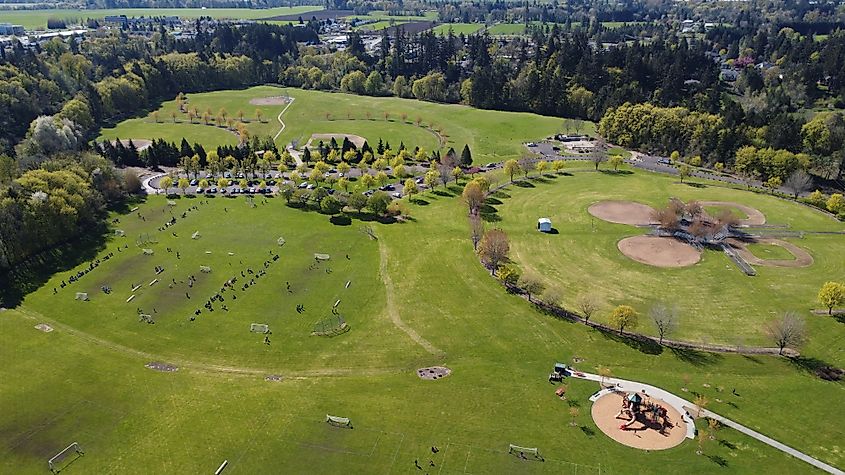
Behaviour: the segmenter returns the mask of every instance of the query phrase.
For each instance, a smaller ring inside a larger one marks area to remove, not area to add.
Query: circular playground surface
[[[749,206],[733,202],[717,201],[699,201],[700,206],[725,208],[729,209],[733,208],[740,211],[748,217],[738,221],[740,225],[758,226],[766,223],[766,219],[764,214],[758,210]]]
[[[650,206],[635,202],[629,201],[617,201],[609,200],[595,203],[588,207],[588,212],[598,218],[612,223],[632,225],[647,225],[653,222],[652,216],[655,210]]]
[[[428,380],[436,380],[447,376],[452,372],[449,368],[441,366],[435,366],[433,367],[421,368],[417,370],[417,374],[421,379]]]
[[[600,430],[613,440],[630,447],[646,450],[665,450],[676,446],[683,442],[686,436],[686,424],[682,419],[680,413],[670,405],[658,400],[653,402],[665,409],[665,417],[658,417],[653,421],[641,412],[625,430],[619,428],[630,421],[630,416],[623,415],[617,416],[622,408],[622,401],[629,393],[622,392],[618,393],[609,393],[601,397],[594,402],[591,409],[592,418]]]
[[[690,245],[669,237],[647,236],[634,236],[620,240],[617,245],[618,249],[626,256],[638,262],[653,266],[666,268],[691,266],[700,261],[701,253]]]
[[[270,96],[272,97],[256,98],[250,99],[249,103],[252,105],[263,106],[269,106],[284,105],[289,104],[290,100],[287,96]]]
[[[750,264],[759,266],[780,267],[793,267],[791,268],[806,267],[812,265],[814,261],[811,255],[805,250],[789,242],[777,239],[767,238],[759,238],[755,240],[756,243],[780,246],[790,252],[796,258],[792,259],[763,259],[753,254],[747,247],[747,243],[734,239],[728,239],[729,245],[746,261]]]

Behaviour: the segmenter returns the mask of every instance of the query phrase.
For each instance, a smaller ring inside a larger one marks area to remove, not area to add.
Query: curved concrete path
[[[652,397],[656,397],[671,405],[680,411],[685,421],[689,418],[687,430],[687,438],[695,439],[695,429],[690,416],[690,411],[697,413],[702,417],[711,418],[746,435],[777,449],[829,473],[836,475],[845,475],[843,471],[764,435],[729,419],[702,408],[682,398],[660,388],[643,383],[608,377],[604,378],[596,374],[580,372],[570,369],[569,373],[571,377],[589,380],[601,383],[614,385],[614,389],[604,389],[589,399],[597,398],[602,391],[608,391],[618,390],[630,392],[639,392],[645,390],[646,394]]]
[[[167,175],[167,173],[158,173],[144,178],[142,181],[142,186],[145,192],[150,195],[158,194],[161,189],[150,186],[150,182],[153,180]]]

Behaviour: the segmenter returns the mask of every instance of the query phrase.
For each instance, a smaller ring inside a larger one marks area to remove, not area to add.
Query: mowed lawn
[[[646,452],[621,446],[601,433],[590,419],[588,398],[598,386],[584,381],[567,381],[569,404],[557,398],[545,377],[556,360],[589,371],[608,365],[615,376],[649,382],[692,399],[697,393],[709,397],[711,409],[835,465],[842,466],[843,415],[830,404],[841,399],[841,384],[823,382],[781,358],[714,355],[695,352],[643,351],[608,335],[541,314],[518,297],[507,294],[479,264],[468,238],[464,206],[455,198],[427,192],[410,208],[415,221],[399,225],[353,222],[351,226],[335,227],[326,216],[287,208],[280,199],[251,208],[242,199],[176,199],[177,223],[161,232],[156,230],[169,213],[164,197],[152,197],[135,212],[115,216],[128,237],[111,239],[101,255],[127,240],[132,253],[120,253],[69,288],[52,295],[56,278],[28,297],[21,308],[0,313],[0,471],[44,474],[47,458],[74,440],[87,452],[63,473],[212,473],[223,460],[230,461],[226,473],[286,472],[299,473],[417,473],[414,463],[445,473],[713,473],[728,470],[734,473],[810,473],[809,466],[724,427],[703,444],[704,455],[696,455],[697,443],[690,441],[668,451]],[[252,289],[238,292],[229,312],[204,313],[191,324],[182,310],[190,307],[166,282],[205,262],[213,268],[191,290],[198,294],[242,264],[260,268],[272,249],[282,257]],[[337,299],[353,329],[330,340],[309,335],[306,322]],[[440,351],[431,355],[400,330],[385,311],[385,286],[378,270],[383,256],[384,273],[391,278],[397,316]],[[158,262],[165,267],[160,283],[142,290],[143,301],[124,303],[127,282],[151,280]],[[507,443],[538,447],[546,462],[527,463],[506,455]],[[445,363],[454,373],[436,382],[417,379],[414,368]],[[158,237],[154,256],[141,256],[131,242],[144,232]],[[311,252],[331,253],[332,274],[308,269]],[[271,325],[270,346],[248,331],[248,323],[267,319]],[[324,422],[326,414],[351,417],[355,429],[329,429]],[[136,321],[135,306],[159,308],[155,326]],[[179,364],[179,371],[164,374],[143,367],[153,359]],[[91,302],[73,301],[74,286],[90,288]],[[32,327],[40,322],[53,323],[57,330],[45,334]],[[108,297],[96,289],[99,282],[110,282],[115,292]],[[361,233],[361,224],[371,226],[379,239],[374,242]],[[571,186],[583,176],[561,177],[557,185]],[[264,374],[281,374],[282,382],[264,382]],[[182,219],[181,212],[194,205],[200,208]],[[571,426],[570,404],[580,409]],[[296,294],[286,294],[285,281],[292,282]],[[305,302],[304,316],[290,306]],[[196,229],[202,234],[196,241],[188,237]],[[180,260],[165,249],[180,249]],[[287,240],[281,248],[275,242],[280,235]]]
[[[22,10],[14,11],[0,10],[0,22],[5,22],[22,25],[27,29],[46,29],[48,19],[57,19],[64,20],[69,24],[78,24],[89,18],[94,19],[102,19],[106,16],[117,15],[126,15],[127,17],[174,16],[185,18],[211,17],[217,19],[259,19],[282,15],[290,15],[322,10],[321,6],[298,6],[294,7],[278,7],[266,9],[231,8],[132,8],[110,9],[64,9]]]
[[[450,30],[451,30],[455,36],[462,34],[467,35],[473,34],[484,28],[484,24],[478,23],[445,23],[437,26],[432,29],[433,32],[439,35],[447,36]]]
[[[274,136],[280,128],[277,117],[285,106],[254,106],[249,103],[250,99],[277,96],[290,96],[295,100],[282,116],[286,127],[276,141],[281,146],[296,140],[301,148],[313,134],[342,133],[364,136],[374,149],[379,139],[390,143],[395,150],[401,142],[410,148],[420,146],[429,151],[438,150],[444,152],[453,146],[459,154],[465,144],[469,144],[476,164],[480,164],[520,157],[524,150],[522,143],[539,140],[558,132],[566,131],[563,119],[533,114],[482,110],[460,105],[449,105],[389,97],[373,97],[290,88],[261,86],[248,89],[189,94],[187,108],[197,107],[201,114],[209,108],[215,118],[222,107],[236,120],[238,111],[244,111],[246,125],[252,135]],[[237,143],[234,133],[214,125],[205,125],[197,118],[191,125],[186,114],[178,112],[175,124],[170,116],[176,109],[175,101],[167,101],[159,110],[159,123],[155,122],[151,115],[122,122],[115,127],[102,130],[100,139],[144,139],[163,138],[178,143],[184,137],[191,143],[200,142],[206,147]],[[255,119],[256,108],[263,112],[262,123]],[[593,131],[593,123],[586,123],[587,132]]]
[[[664,206],[668,199],[728,201],[747,205],[763,211],[770,225],[786,225],[789,229],[808,231],[844,231],[845,225],[828,216],[806,207],[765,195],[708,185],[692,186],[680,183],[673,177],[626,169],[626,174],[576,172],[572,175],[531,181],[527,187],[510,186],[497,198],[489,199],[490,211],[498,210],[494,224],[509,233],[511,241],[511,257],[522,271],[538,276],[550,287],[560,291],[565,307],[573,307],[578,294],[592,293],[604,303],[594,319],[606,323],[613,307],[620,304],[631,305],[641,313],[638,331],[653,335],[656,331],[646,312],[655,302],[662,301],[679,306],[680,323],[675,336],[694,341],[743,345],[773,345],[763,330],[764,324],[787,310],[795,310],[808,318],[813,333],[824,339],[842,330],[835,320],[811,315],[810,310],[820,306],[816,299],[818,289],[826,280],[842,280],[845,267],[845,245],[841,235],[808,234],[802,239],[788,240],[807,250],[815,260],[812,266],[804,268],[756,267],[757,277],[748,277],[720,251],[706,250],[698,264],[683,268],[658,268],[633,261],[617,250],[617,242],[626,237],[646,234],[649,229],[606,222],[590,215],[586,209],[594,203],[606,200],[631,200],[655,207]],[[537,233],[535,224],[540,217],[549,217],[559,234]],[[761,258],[781,258],[779,253]]]

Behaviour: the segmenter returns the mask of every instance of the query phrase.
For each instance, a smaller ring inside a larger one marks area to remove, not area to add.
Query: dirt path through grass
[[[395,293],[393,282],[387,271],[387,262],[388,256],[386,246],[379,240],[379,249],[380,257],[379,272],[384,283],[386,292],[386,311],[394,325],[405,333],[415,342],[421,346],[428,352],[433,355],[444,356],[445,354],[420,335],[412,328],[407,325],[401,318],[396,305],[394,293]]]

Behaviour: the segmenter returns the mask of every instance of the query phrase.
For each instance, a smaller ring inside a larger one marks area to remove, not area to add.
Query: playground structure
[[[625,445],[646,450],[664,450],[680,444],[688,435],[689,424],[672,404],[650,396],[643,392],[625,391],[615,387],[600,391],[593,399],[591,414],[598,428],[609,437]]]

